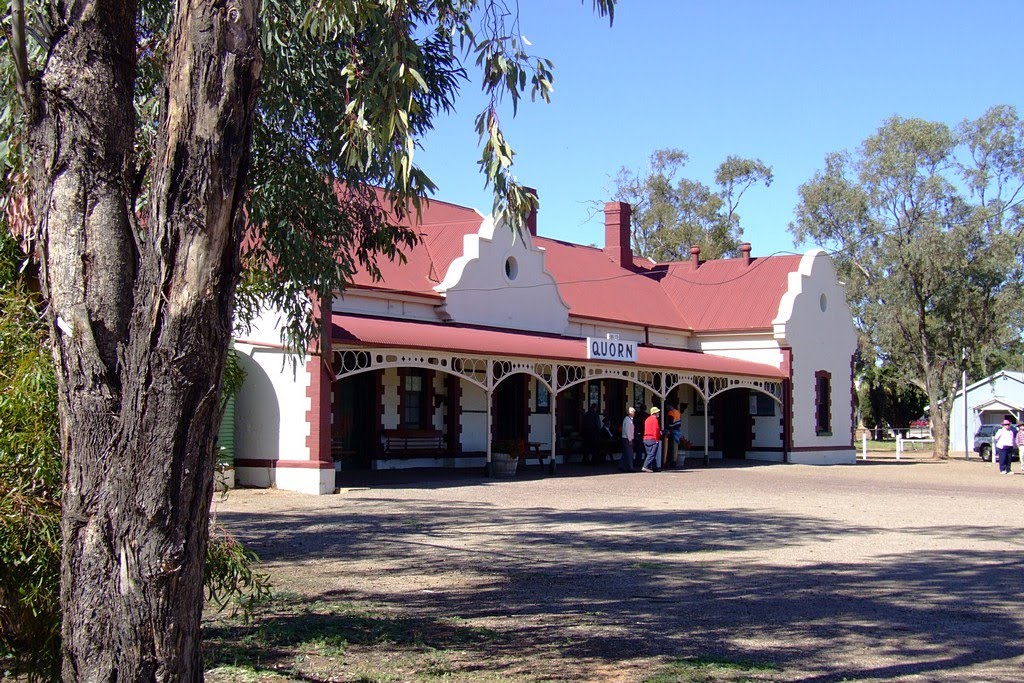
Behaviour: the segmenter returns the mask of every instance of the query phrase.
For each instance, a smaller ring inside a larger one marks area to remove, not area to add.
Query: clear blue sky
[[[578,243],[603,245],[603,215],[594,216],[593,207],[609,199],[619,167],[641,168],[654,149],[680,147],[691,155],[683,174],[712,186],[715,167],[730,154],[759,158],[774,168],[774,185],[750,189],[738,210],[755,256],[795,249],[787,228],[798,200],[797,188],[821,168],[827,152],[854,149],[890,116],[919,117],[954,125],[997,104],[1014,104],[1024,116],[1020,69],[1024,63],[1024,0],[889,0],[758,0],[620,0],[612,28],[592,11],[588,0],[519,0],[522,33],[533,43],[533,51],[555,62],[555,92],[552,104],[525,102],[514,119],[506,105],[502,120],[516,154],[516,177],[539,190],[539,234]],[[490,213],[491,195],[476,167],[480,151],[471,121],[483,103],[476,80],[466,84],[455,115],[442,118],[415,158],[440,187],[435,197]]]

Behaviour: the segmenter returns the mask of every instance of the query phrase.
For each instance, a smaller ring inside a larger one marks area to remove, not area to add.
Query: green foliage
[[[870,428],[885,426],[902,429],[908,427],[911,421],[922,415],[927,404],[927,397],[919,388],[897,378],[895,370],[888,366],[873,366],[861,375],[861,382],[858,392],[858,401],[864,426]]]
[[[754,676],[782,671],[773,663],[712,657],[679,657],[668,663],[655,675],[643,679],[643,683],[723,683],[727,681],[739,682],[757,680]]]
[[[492,453],[504,453],[517,458],[524,458],[527,454],[527,443],[525,439],[506,439],[502,440],[494,440],[491,447]]]
[[[965,121],[957,128],[917,119],[891,118],[854,153],[833,153],[826,158],[825,169],[800,188],[801,200],[791,229],[797,241],[809,240],[835,248],[834,259],[841,279],[845,282],[855,320],[874,357],[894,371],[896,380],[911,383],[926,391],[940,457],[946,454],[948,412],[962,373],[988,363],[996,350],[1020,341],[1022,334],[1021,276],[1024,263],[1024,126],[1013,107],[994,107],[976,121]]]
[[[488,103],[477,119],[483,176],[495,191],[495,215],[517,231],[538,200],[517,182],[511,172],[514,153],[501,128],[499,112],[504,95],[511,100],[513,116],[527,91],[531,99],[551,100],[554,68],[549,60],[529,53],[518,24],[518,9],[505,0],[411,0],[404,2],[360,0],[268,0],[260,6],[263,62],[248,175],[247,207],[250,229],[241,254],[248,273],[238,294],[238,314],[243,326],[267,303],[283,311],[283,338],[299,352],[319,336],[319,320],[309,314],[309,299],[343,290],[358,269],[379,277],[376,258],[398,259],[417,242],[407,220],[436,186],[414,162],[416,148],[439,113],[452,110],[470,62],[477,68]],[[136,31],[139,43],[135,95],[137,121],[133,178],[136,205],[143,213],[148,206],[151,161],[159,126],[174,3],[169,0],[140,0]],[[13,186],[24,164],[22,104],[15,94],[17,58],[0,49],[0,131],[4,194]],[[37,73],[44,67],[51,28],[47,3],[27,0],[27,71]],[[592,9],[612,20],[615,0],[591,0]],[[6,36],[16,35],[9,10],[2,17]]]
[[[56,382],[38,302],[16,276],[20,254],[5,227],[0,225],[0,245],[3,279],[0,283],[0,663],[46,677],[56,671],[59,655],[60,512],[61,470],[56,403]]]
[[[232,616],[239,614],[247,621],[251,618],[256,607],[265,602],[271,597],[271,589],[268,575],[258,570],[259,558],[219,525],[213,524],[211,528],[205,563],[204,585],[207,602],[220,610],[228,610]]]
[[[742,229],[737,211],[742,196],[753,186],[762,183],[767,187],[773,180],[772,168],[761,161],[730,156],[716,169],[717,192],[699,181],[678,177],[689,158],[684,151],[676,149],[661,149],[651,155],[648,170],[634,171],[622,167],[616,177],[614,199],[631,203],[633,214],[633,246],[637,253],[661,262],[689,259],[691,246],[700,246],[702,259],[713,259],[738,254]]]

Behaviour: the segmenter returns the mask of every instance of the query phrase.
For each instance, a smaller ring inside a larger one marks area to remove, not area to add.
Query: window
[[[698,395],[695,390],[694,395],[693,412],[691,413],[695,416],[701,416],[705,415],[706,408],[705,407],[705,402],[702,397]]]
[[[775,402],[769,395],[756,391],[752,391],[750,395],[750,414],[753,416],[760,416],[771,417],[775,415]]]
[[[505,264],[505,274],[509,281],[513,281],[518,277],[518,263],[514,257],[507,257]]]
[[[408,369],[402,378],[401,387],[400,414],[400,427],[405,428],[424,428],[428,426],[427,395],[426,381],[422,371]]]
[[[550,413],[550,393],[546,386],[539,381],[535,381],[536,390],[535,395],[535,413]]]
[[[816,433],[821,436],[826,436],[831,435],[831,426],[830,422],[831,412],[830,399],[831,395],[830,384],[831,374],[825,371],[819,371],[815,373],[815,387]]]
[[[641,406],[645,404],[645,391],[644,387],[638,384],[633,384],[633,406],[638,409]]]

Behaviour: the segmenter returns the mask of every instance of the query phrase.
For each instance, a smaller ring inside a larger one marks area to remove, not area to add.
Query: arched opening
[[[493,395],[492,410],[492,436],[494,440],[527,440],[529,436],[530,395],[529,386],[531,377],[524,373],[517,373],[504,378],[495,388]]]
[[[784,454],[784,421],[779,401],[775,396],[753,387],[733,387],[713,396],[708,404],[708,419],[710,435],[709,445],[712,450],[719,451],[724,459],[745,459],[750,458],[776,460],[782,459]]]
[[[748,408],[750,392],[748,388],[734,388],[717,395],[710,400],[708,407],[712,449],[720,451],[724,459],[744,459],[752,446],[750,413]]]
[[[369,371],[343,376],[332,384],[332,419],[331,432],[332,456],[341,463],[341,470],[370,469],[373,458],[377,455],[381,422],[379,394],[381,389],[382,371]]]

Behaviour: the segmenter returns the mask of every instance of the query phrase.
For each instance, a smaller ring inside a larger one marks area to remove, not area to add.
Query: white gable
[[[567,331],[569,308],[560,295],[554,278],[545,268],[545,249],[534,246],[528,233],[518,235],[504,225],[496,225],[491,217],[486,217],[477,233],[465,235],[463,245],[463,255],[453,261],[441,283],[433,289],[446,297],[441,309],[442,316],[457,322],[561,334]]]

